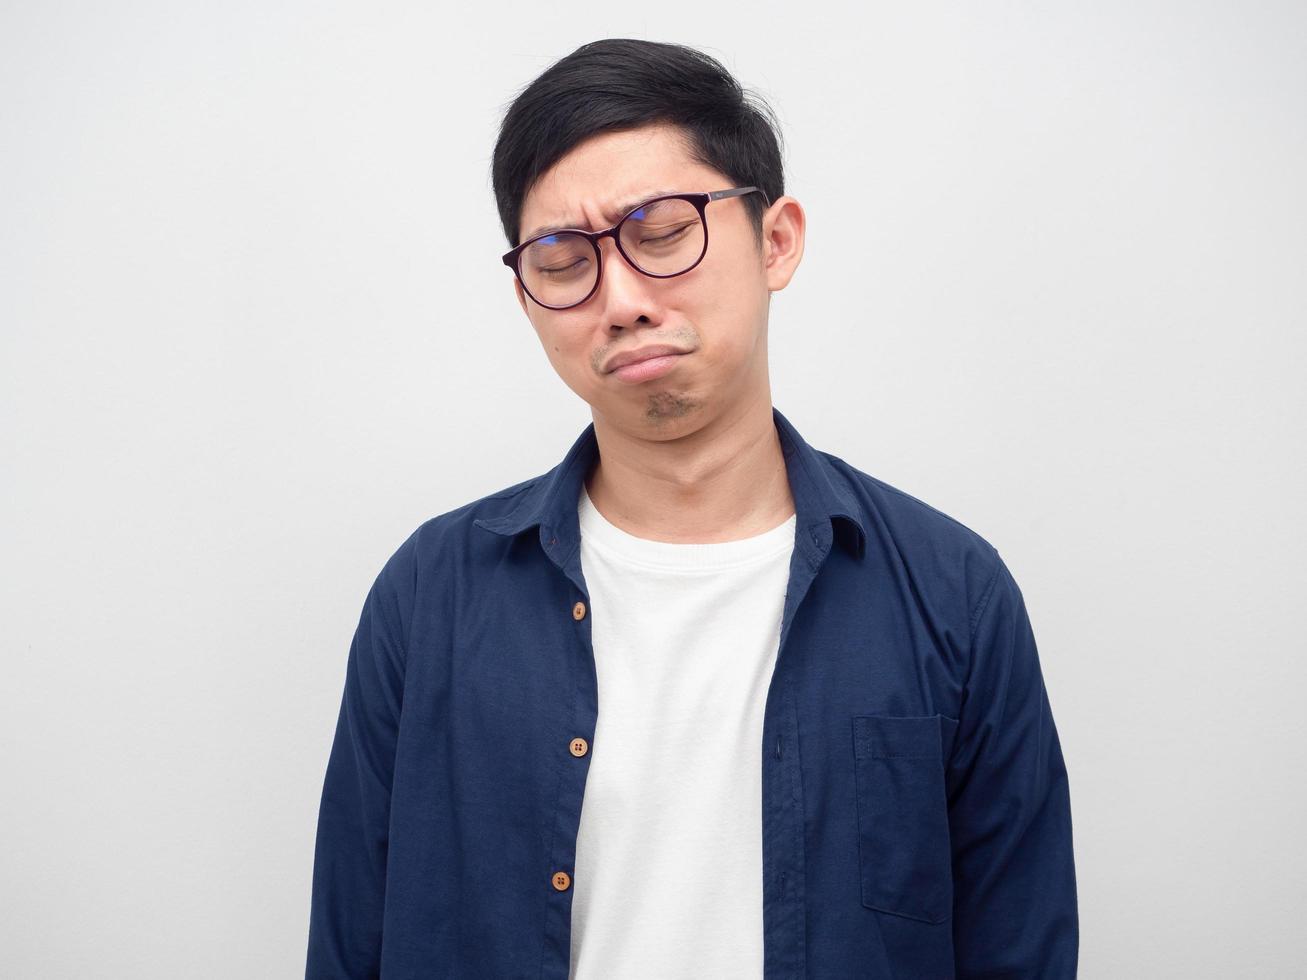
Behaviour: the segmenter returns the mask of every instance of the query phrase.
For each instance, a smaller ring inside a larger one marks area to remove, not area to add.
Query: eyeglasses
[[[503,255],[501,260],[514,272],[528,296],[540,306],[553,310],[569,309],[587,301],[597,289],[602,275],[601,239],[611,236],[621,257],[636,271],[654,278],[670,278],[684,274],[697,266],[706,253],[708,242],[705,208],[709,202],[758,192],[767,201],[767,194],[754,185],[708,192],[673,194],[650,199],[629,210],[614,226],[596,233],[574,228],[550,232],[529,239]]]

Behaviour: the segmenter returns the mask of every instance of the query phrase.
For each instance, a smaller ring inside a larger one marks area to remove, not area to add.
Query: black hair
[[[725,174],[737,186],[759,186],[772,203],[784,194],[781,129],[768,103],[742,86],[718,60],[684,45],[623,38],[608,38],[584,44],[546,69],[518,94],[503,117],[493,154],[492,185],[501,222],[511,248],[519,244],[522,203],[536,181],[579,143],[594,135],[665,122],[681,128],[690,157]],[[767,205],[760,194],[743,196],[759,244],[762,236],[762,217]]]

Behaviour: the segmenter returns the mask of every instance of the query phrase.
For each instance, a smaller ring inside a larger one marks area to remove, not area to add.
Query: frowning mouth
[[[681,352],[648,357],[619,366],[609,373],[625,383],[639,383],[659,377],[674,369],[690,354]]]
[[[641,361],[665,355],[678,355],[688,353],[677,347],[667,344],[657,344],[617,354],[608,360],[605,366],[605,373],[612,373],[621,367]]]

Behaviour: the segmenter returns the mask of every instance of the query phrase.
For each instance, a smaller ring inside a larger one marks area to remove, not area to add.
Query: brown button
[[[580,601],[577,601],[574,606],[572,612],[575,620],[580,620],[585,617],[586,608],[584,603]]]
[[[571,754],[576,757],[584,756],[588,750],[588,742],[583,738],[577,737],[570,742],[569,747]]]
[[[558,891],[564,891],[570,886],[570,877],[565,871],[558,871],[553,875],[551,880],[554,888]]]

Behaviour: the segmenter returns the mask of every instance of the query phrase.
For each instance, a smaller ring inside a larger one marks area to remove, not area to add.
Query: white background
[[[490,151],[503,108],[543,68],[587,40],[620,35],[688,43],[710,52],[773,105],[784,127],[788,185],[808,214],[807,252],[793,283],[772,301],[773,400],[811,443],[955,516],[997,546],[1025,593],[1071,778],[1085,978],[1287,976],[1303,968],[1297,942],[1307,889],[1304,813],[1305,362],[1307,303],[1307,12],[1297,3],[752,4],[730,11],[693,4],[619,4],[7,3],[0,8],[0,639],[0,975],[18,978],[285,978],[303,975],[315,817],[351,638],[366,590],[389,553],[423,520],[550,468],[589,420],[588,410],[554,374],[514,297],[489,182]]]

